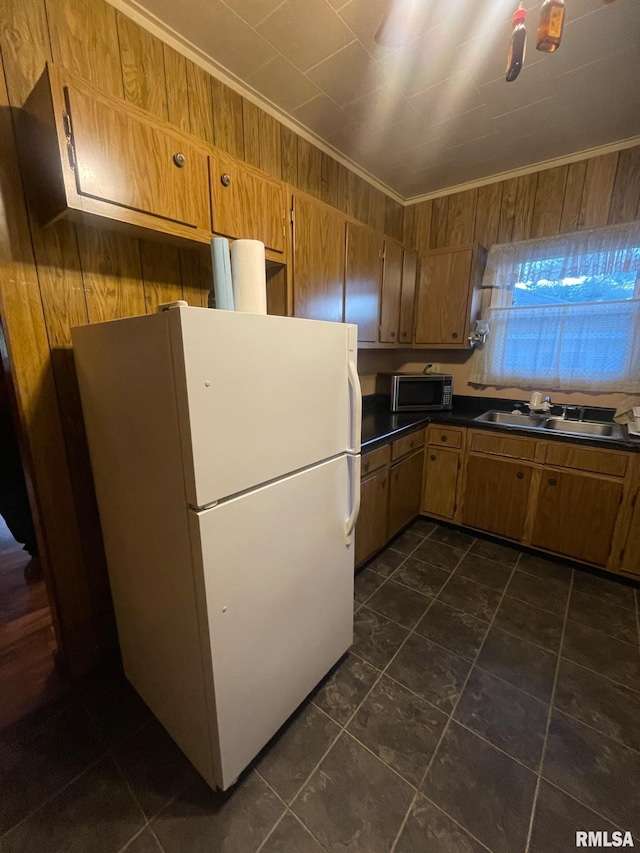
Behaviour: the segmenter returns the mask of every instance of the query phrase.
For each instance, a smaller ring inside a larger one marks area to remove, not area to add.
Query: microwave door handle
[[[360,447],[362,424],[362,399],[361,388],[356,366],[355,362],[349,357],[348,366],[349,394],[350,395],[351,411],[350,421],[351,435],[347,452],[355,454],[360,452]]]
[[[352,543],[353,533],[360,509],[360,489],[361,467],[361,458],[359,455],[347,457],[349,470],[350,502],[351,511],[345,526],[345,542],[348,547]]]

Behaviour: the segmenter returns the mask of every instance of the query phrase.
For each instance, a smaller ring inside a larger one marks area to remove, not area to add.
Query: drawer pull
[[[225,173],[223,173],[220,178],[220,180],[221,184],[225,187],[229,186],[231,182],[231,178],[229,174]]]
[[[431,453],[430,458],[431,461],[435,461],[436,459],[436,455]]]
[[[556,486],[557,484],[557,479],[553,478],[551,478],[548,480],[548,484],[551,486]]]
[[[458,338],[458,334],[457,332],[453,332],[451,336],[453,339],[457,339]]]
[[[518,478],[516,479],[522,480],[524,476],[523,472],[517,472],[516,477]]]
[[[184,167],[186,160],[185,155],[180,152],[176,152],[173,156],[173,161],[176,166],[180,168]]]

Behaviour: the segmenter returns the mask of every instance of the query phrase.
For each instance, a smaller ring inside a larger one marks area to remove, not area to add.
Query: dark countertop
[[[413,429],[433,423],[438,423],[504,432],[525,436],[596,447],[640,452],[640,439],[619,440],[608,438],[598,438],[564,434],[548,431],[536,431],[492,423],[475,422],[475,417],[489,410],[512,411],[514,402],[505,399],[485,397],[454,396],[453,409],[448,411],[392,413],[389,409],[389,398],[377,394],[363,399],[362,436],[362,452],[370,451],[374,447]],[[585,420],[612,421],[614,409],[586,408]]]

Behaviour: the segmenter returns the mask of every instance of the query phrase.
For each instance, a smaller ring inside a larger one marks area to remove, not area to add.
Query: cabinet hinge
[[[73,143],[73,135],[71,119],[70,115],[65,111],[63,114],[63,123],[66,141],[68,157],[70,166],[74,171],[76,167],[76,161]]]
[[[289,213],[289,219],[292,224],[294,223],[294,211],[292,208]]]

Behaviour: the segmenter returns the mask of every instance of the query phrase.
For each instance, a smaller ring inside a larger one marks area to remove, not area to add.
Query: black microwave
[[[377,381],[377,393],[390,396],[390,407],[392,412],[442,410],[452,409],[453,383],[453,376],[448,374],[378,374]]]

